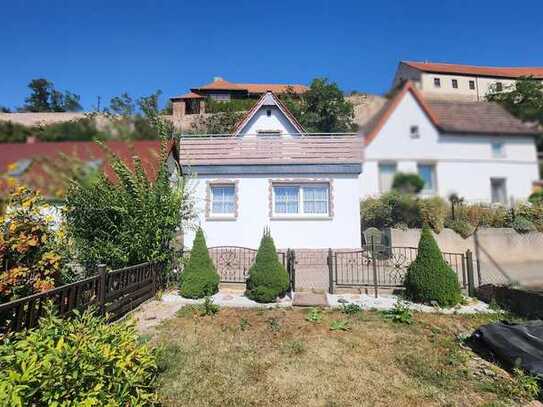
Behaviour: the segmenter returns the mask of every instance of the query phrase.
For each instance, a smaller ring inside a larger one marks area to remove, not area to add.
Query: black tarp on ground
[[[498,322],[482,326],[471,336],[470,341],[475,351],[489,352],[501,362],[508,367],[517,367],[521,368],[531,375],[536,376],[543,379],[543,321],[538,320],[521,323]]]

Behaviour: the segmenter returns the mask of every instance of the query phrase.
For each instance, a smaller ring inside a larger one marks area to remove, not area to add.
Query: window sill
[[[290,220],[299,221],[329,221],[333,220],[333,217],[329,216],[272,216],[269,220],[276,221],[292,221]]]
[[[206,221],[236,221],[238,217],[234,216],[208,216],[207,218],[206,216]]]

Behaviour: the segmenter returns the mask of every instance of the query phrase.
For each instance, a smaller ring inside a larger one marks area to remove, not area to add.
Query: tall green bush
[[[425,227],[422,231],[418,247],[418,253],[416,259],[408,268],[405,280],[406,297],[413,301],[425,303],[436,302],[441,306],[453,306],[457,304],[462,300],[460,288],[456,274],[443,258],[442,254],[429,228]]]
[[[254,263],[250,268],[246,294],[248,298],[258,302],[265,303],[274,302],[279,297],[283,295],[287,292],[289,285],[289,279],[288,274],[279,260],[273,239],[272,238],[269,229],[265,229]]]
[[[158,371],[154,353],[145,345],[140,343],[136,331],[130,323],[124,322],[108,324],[101,318],[88,313],[72,319],[62,320],[50,313],[43,318],[36,329],[5,338],[0,344],[0,406],[152,406],[156,400],[154,385]]]
[[[202,229],[198,228],[195,237],[187,266],[181,276],[180,287],[180,292],[183,297],[196,299],[201,298],[215,294],[218,290],[220,278],[216,271],[211,258],[210,258],[204,235]]]
[[[104,263],[114,268],[150,261],[166,261],[172,258],[172,249],[170,243],[182,222],[191,216],[191,206],[185,191],[182,179],[171,180],[167,169],[167,136],[162,136],[157,178],[150,178],[144,171],[140,157],[134,157],[132,168],[120,158],[103,146],[108,153],[108,160],[115,177],[109,177],[104,173],[91,182],[71,182],[67,190],[65,202],[65,213],[68,234],[73,239],[77,252],[78,261],[90,270],[98,263]]]
[[[400,172],[395,174],[392,185],[392,189],[402,193],[415,194],[419,193],[423,189],[424,185],[424,181],[418,174],[414,173],[404,173]]]

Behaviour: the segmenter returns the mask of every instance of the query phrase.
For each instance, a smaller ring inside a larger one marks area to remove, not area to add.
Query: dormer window
[[[280,136],[281,134],[281,130],[263,129],[261,130],[257,130],[257,135],[260,136]]]
[[[419,128],[420,127],[416,125],[412,125],[411,127],[410,125],[410,137],[414,139],[416,139],[420,138]]]

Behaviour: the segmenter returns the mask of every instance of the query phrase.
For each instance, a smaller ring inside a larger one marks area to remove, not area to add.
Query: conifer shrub
[[[180,292],[183,297],[196,299],[201,298],[215,294],[218,290],[220,278],[216,270],[210,257],[203,232],[200,227],[196,233],[188,263],[184,271],[181,275],[180,288]]]
[[[287,291],[289,286],[289,278],[287,273],[278,258],[274,242],[268,229],[265,229],[254,263],[250,268],[246,294],[248,298],[261,303],[267,303],[276,301],[277,297],[284,295]]]
[[[424,303],[436,302],[441,306],[453,306],[459,303],[462,298],[460,288],[456,274],[443,258],[442,254],[428,227],[424,227],[421,236],[418,247],[418,253],[416,259],[408,268],[405,279],[406,297],[412,301]]]

